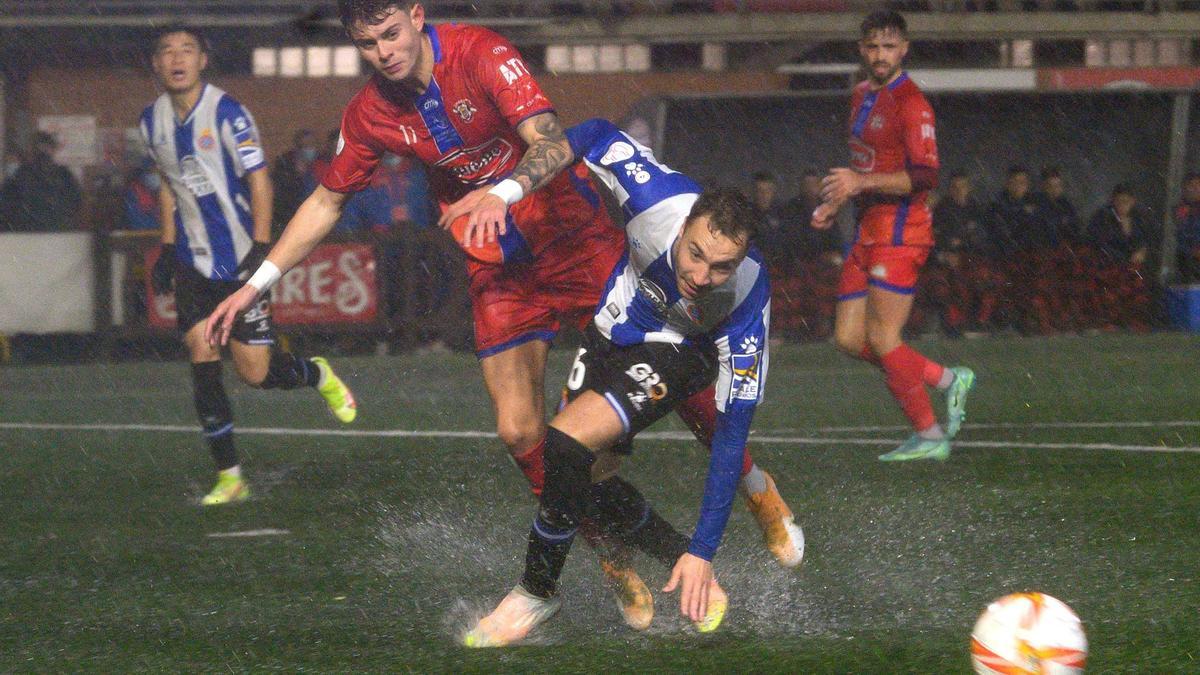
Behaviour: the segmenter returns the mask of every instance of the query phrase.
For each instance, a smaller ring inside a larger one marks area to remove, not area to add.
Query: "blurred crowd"
[[[990,199],[977,197],[972,175],[952,172],[931,200],[936,244],[919,287],[916,311],[908,329],[914,332],[940,331],[954,337],[1001,331],[1044,334],[1118,330],[1146,331],[1162,321],[1155,269],[1151,265],[1159,228],[1130,185],[1113,184],[1106,202],[1090,214],[1082,214],[1067,196],[1065,177],[1059,167],[1043,167],[1036,177],[1025,166],[1011,166],[1000,189]],[[802,172],[799,194],[790,200],[779,200],[776,177],[763,171],[752,176],[752,191],[770,226],[759,242],[772,273],[774,334],[791,339],[825,339],[831,332],[842,253],[853,236],[852,223],[840,231],[817,231],[810,227],[811,213],[819,202],[822,173],[814,168]],[[1200,283],[1200,174],[1190,174],[1182,187],[1182,199],[1174,211],[1177,244],[1177,282]]]

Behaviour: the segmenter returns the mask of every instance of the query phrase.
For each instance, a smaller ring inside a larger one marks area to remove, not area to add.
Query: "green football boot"
[[[975,386],[976,376],[970,368],[960,366],[949,369],[954,373],[954,381],[948,389],[946,394],[947,400],[947,421],[946,436],[951,439],[957,435],[966,416],[965,408],[968,395]]]
[[[250,490],[246,481],[239,476],[221,474],[214,488],[201,500],[201,505],[208,506],[221,505],[244,501],[250,496]]]
[[[336,375],[326,359],[322,357],[313,357],[310,361],[316,364],[321,373],[320,382],[317,389],[326,402],[331,413],[341,422],[348,423],[353,422],[357,415],[356,402],[350,388]]]
[[[926,439],[917,434],[913,435],[895,450],[879,456],[880,461],[902,461],[926,459],[932,459],[940,461],[948,460],[950,453],[950,444],[948,438],[932,439]]]

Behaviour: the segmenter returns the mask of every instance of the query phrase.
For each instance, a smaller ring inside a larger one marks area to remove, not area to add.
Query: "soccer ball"
[[[1041,673],[1053,675],[1065,675],[1083,672],[1087,649],[1086,638],[1079,618],[1066,604],[1044,593],[1030,592],[1007,595],[991,603],[976,622],[971,639],[972,667],[979,675]]]

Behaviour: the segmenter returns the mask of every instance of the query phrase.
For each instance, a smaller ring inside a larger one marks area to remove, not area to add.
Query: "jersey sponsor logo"
[[[499,72],[505,80],[506,84],[512,84],[522,77],[530,74],[522,60],[514,57],[504,62],[499,68]]]
[[[422,108],[427,111],[432,109],[438,107],[439,103],[435,98],[429,98],[422,104]]]
[[[453,107],[454,112],[458,114],[465,123],[470,123],[478,109],[473,106],[470,100],[466,99],[462,99],[455,103]]]
[[[508,51],[507,46],[503,45],[500,45],[493,47],[492,52],[493,54],[498,55]]]
[[[869,273],[872,277],[883,280],[887,279],[888,274],[886,266],[882,264],[876,264],[870,268]]]
[[[626,371],[626,375],[636,382],[650,400],[655,401],[663,399],[668,393],[668,386],[649,364],[643,363],[636,363]]]
[[[869,125],[872,130],[879,130],[883,128],[884,124],[884,118],[880,115],[877,114],[870,117]]]
[[[513,152],[513,146],[504,138],[494,138],[485,143],[471,148],[459,149],[442,158],[435,165],[446,169],[457,178],[468,183],[477,184],[491,179],[506,165]]]
[[[757,401],[759,394],[759,374],[763,353],[756,337],[748,337],[741,343],[740,348],[741,353],[731,355],[732,373],[729,396],[730,400],[735,399]]]
[[[233,125],[235,132],[239,132],[244,131],[249,127],[249,123],[247,119],[243,116],[239,116],[234,120]]]
[[[851,166],[857,171],[861,173],[868,173],[874,169],[875,161],[875,149],[856,138],[852,137],[849,143],[851,158]]]
[[[237,149],[238,154],[242,161],[243,167],[250,167],[264,163],[265,159],[262,150],[257,145],[247,142],[240,145]]]
[[[657,314],[664,316],[668,313],[667,295],[659,286],[649,279],[643,277],[638,280],[638,294],[649,302]]]
[[[635,153],[634,147],[627,142],[619,141],[612,144],[600,161],[600,164],[606,166],[627,160],[633,157]]]
[[[628,162],[623,167],[627,176],[632,177],[636,183],[643,184],[647,182],[651,179],[651,175],[640,162]]]
[[[922,124],[920,128],[921,140],[935,140],[935,128],[933,124]]]
[[[621,312],[619,305],[615,302],[607,304],[606,308],[610,315],[615,319],[616,319],[620,316]]]
[[[215,147],[215,139],[211,130],[207,128],[201,131],[201,133],[198,139],[197,144],[199,148],[206,151],[211,150]]]
[[[695,323],[699,325],[703,325],[703,311],[700,305],[695,303],[688,303],[685,307],[685,311],[688,317]]]
[[[190,192],[197,197],[202,197],[214,193],[216,189],[204,171],[201,162],[193,155],[187,155],[180,160],[181,179]]]

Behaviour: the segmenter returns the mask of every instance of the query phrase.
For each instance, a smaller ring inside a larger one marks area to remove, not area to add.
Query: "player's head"
[[[1040,188],[1042,192],[1052,199],[1056,199],[1062,196],[1065,190],[1065,186],[1061,170],[1058,166],[1045,166],[1041,172],[1041,184]]]
[[[1005,183],[1005,190],[1012,199],[1020,200],[1024,198],[1028,192],[1030,186],[1029,173],[1027,169],[1021,165],[1011,165],[1008,170]]]
[[[907,54],[909,46],[906,21],[900,14],[892,10],[881,10],[872,13],[865,17],[860,26],[859,52],[869,79],[877,86],[881,86],[889,82],[898,75],[903,60]]]
[[[1126,183],[1117,183],[1113,188],[1111,194],[1111,204],[1113,209],[1119,216],[1124,217],[1130,213],[1137,202],[1137,198],[1132,188],[1132,186]]]
[[[200,88],[200,74],[207,67],[209,47],[205,36],[197,28],[181,25],[173,25],[160,30],[156,37],[152,54],[152,65],[155,73],[168,93],[181,94]]]
[[[1200,203],[1200,172],[1189,172],[1184,180],[1183,187],[1183,200],[1189,203]]]
[[[428,56],[424,53],[424,8],[421,3],[398,0],[338,0],[339,17],[349,36],[361,55],[384,78],[392,82],[411,81],[420,76]]]
[[[722,189],[703,193],[695,202],[673,247],[673,255],[677,287],[683,297],[693,300],[724,284],[731,276],[746,256],[751,241],[760,229],[763,214],[739,190]]]
[[[803,170],[801,187],[802,193],[810,199],[816,200],[820,198],[821,188],[823,173],[815,166],[810,165]]]

